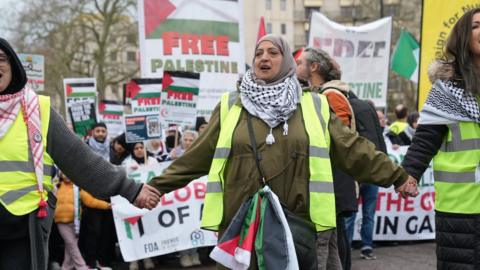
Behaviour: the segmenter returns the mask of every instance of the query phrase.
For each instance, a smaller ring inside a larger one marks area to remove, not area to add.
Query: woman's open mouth
[[[267,65],[262,65],[261,67],[260,65],[260,70],[265,71],[267,71],[271,69],[271,67]]]

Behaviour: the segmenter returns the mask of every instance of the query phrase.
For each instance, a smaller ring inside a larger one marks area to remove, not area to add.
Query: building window
[[[281,26],[281,34],[284,35],[286,34],[286,24],[282,23]]]
[[[135,34],[128,34],[127,37],[127,43],[135,45],[137,41],[137,38]]]
[[[127,61],[131,62],[135,62],[136,60],[136,52],[127,52]]]
[[[266,23],[266,30],[267,34],[271,34],[272,32],[272,24],[270,23]]]
[[[399,8],[398,4],[390,4],[388,5],[384,5],[384,10],[383,15],[386,16],[398,16],[399,12]]]
[[[280,9],[283,11],[287,10],[286,9],[286,0],[280,0]]]
[[[362,17],[362,11],[361,6],[342,6],[341,9],[341,16],[344,17],[350,17],[355,20],[356,19],[361,19]]]
[[[266,0],[266,10],[271,10],[272,8],[272,0]]]

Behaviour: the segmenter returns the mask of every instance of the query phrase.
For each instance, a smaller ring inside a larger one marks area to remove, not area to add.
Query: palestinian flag
[[[101,114],[120,115],[120,116],[123,115],[124,111],[124,107],[121,103],[116,101],[102,100],[99,104],[99,111]]]
[[[102,100],[99,104],[99,113],[105,117],[105,116],[119,118],[124,115],[124,107],[122,103],[116,101]]]
[[[79,78],[77,79],[64,79],[64,83],[65,97],[67,98],[90,97],[95,97],[97,92],[96,87],[96,79],[94,78]]]
[[[178,93],[189,93],[197,97],[199,93],[200,73],[184,72],[177,71],[175,72],[169,72],[165,71],[162,81],[162,92],[167,92],[172,91]]]
[[[259,270],[274,269],[280,269],[295,270],[299,269],[292,236],[280,203],[277,196],[266,186],[260,190],[250,199],[244,202],[217,245],[211,253],[210,257],[226,267],[237,270],[249,269],[252,252],[256,253],[257,266]]]
[[[131,80],[126,84],[124,86],[124,105],[130,105],[132,100],[136,100],[139,98],[160,98],[161,92],[162,83],[162,79],[156,78],[144,78],[140,79],[136,78]]]
[[[156,79],[150,78],[152,79],[133,79],[130,83],[134,86],[132,86],[126,90],[130,90],[128,94],[129,94],[130,99],[135,100],[139,98],[149,98],[160,97],[161,86],[162,84],[162,79]]]
[[[185,33],[194,34],[200,36],[204,35],[219,36],[228,36],[230,41],[235,42],[239,42],[240,35],[238,22],[237,18],[231,16],[228,9],[222,8],[228,5],[230,1],[223,0],[193,1],[150,0],[143,0],[143,9],[145,24],[145,35],[146,39],[161,39],[165,32]]]

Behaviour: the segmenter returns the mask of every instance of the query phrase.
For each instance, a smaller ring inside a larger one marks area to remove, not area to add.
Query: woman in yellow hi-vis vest
[[[435,220],[437,265],[437,269],[480,269],[480,111],[479,107],[480,87],[480,7],[465,13],[454,26],[444,49],[444,57],[429,67],[429,77],[433,84],[432,88],[420,114],[419,124],[403,163],[405,170],[416,179],[420,178],[433,158],[436,215]]]
[[[263,169],[266,182],[288,209],[307,220],[312,220],[318,233],[335,228],[335,211],[331,167],[331,162],[360,181],[369,181],[382,186],[389,186],[393,183],[399,190],[416,194],[416,184],[407,181],[407,175],[402,169],[392,163],[386,155],[376,151],[373,144],[351,132],[329,109],[326,99],[323,95],[303,93],[295,75],[296,65],[285,40],[273,35],[267,35],[257,43],[252,69],[245,74],[237,92],[225,94],[213,114],[207,128],[187,151],[168,168],[163,175],[153,178],[151,183],[163,193],[182,187],[192,180],[208,174],[207,190],[202,218],[202,227],[206,229],[217,230],[222,234],[243,202],[261,188],[260,175],[252,150],[247,123],[249,117],[260,157],[260,165]]]
[[[116,168],[96,154],[67,128],[60,115],[50,108],[50,101],[49,97],[39,96],[26,86],[27,78],[25,71],[18,57],[6,40],[0,38],[0,269],[42,270],[47,269],[48,251],[47,243],[52,223],[56,197],[48,191],[53,190],[51,181],[54,163],[80,187],[90,192],[99,198],[107,198],[113,195],[120,194],[140,207],[152,208],[159,202],[158,191],[147,185],[140,185],[127,178],[124,171]]]

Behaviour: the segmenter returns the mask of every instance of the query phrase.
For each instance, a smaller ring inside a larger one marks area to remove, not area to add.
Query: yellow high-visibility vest
[[[310,173],[309,186],[309,207],[310,219],[315,225],[317,231],[322,231],[334,228],[336,224],[335,202],[331,164],[329,155],[330,147],[330,135],[328,129],[330,114],[328,103],[325,96],[317,93],[304,92],[301,99],[301,106],[306,129],[309,139],[309,169]],[[201,224],[202,228],[212,230],[218,230],[223,217],[223,202],[224,198],[223,189],[225,181],[224,176],[224,169],[230,155],[233,133],[239,119],[242,108],[234,103],[238,96],[236,93],[227,93],[222,96],[220,110],[220,119],[221,126],[220,133],[211,167],[208,175],[207,188]]]
[[[38,208],[38,204],[40,200],[40,194],[37,188],[37,182],[33,160],[29,145],[27,128],[24,122],[22,110],[20,112],[12,125],[3,138],[0,139],[0,202],[11,214],[18,216],[25,215],[32,212]],[[39,96],[40,113],[42,129],[42,141],[44,148],[43,159],[44,157],[44,177],[43,181],[44,189],[44,197],[47,201],[47,190],[53,188],[51,181],[51,177],[53,170],[53,161],[46,151],[47,143],[47,137],[50,115],[50,101],[49,97]]]
[[[433,160],[435,195],[435,206],[436,210],[449,213],[472,214],[480,214],[480,205],[479,201],[480,195],[480,127],[478,123],[472,122],[459,122],[457,123],[448,125],[449,130],[439,151]]]

